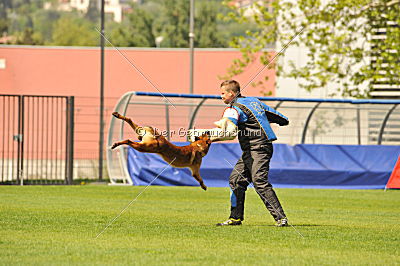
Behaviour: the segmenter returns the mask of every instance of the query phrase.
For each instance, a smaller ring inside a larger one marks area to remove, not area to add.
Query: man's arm
[[[261,102],[262,105],[264,109],[269,122],[271,123],[275,123],[281,126],[285,126],[289,124],[289,119],[285,116],[279,112],[265,104],[266,103]]]
[[[236,138],[237,134],[237,127],[230,119],[226,118],[223,117],[221,120],[217,121],[214,124],[218,127],[208,130],[210,133],[210,138],[212,142],[221,141],[232,140]]]
[[[208,132],[209,135],[212,142],[230,140],[232,140],[236,138],[238,131],[237,124],[238,126],[239,120],[244,123],[247,119],[247,116],[237,107],[229,107],[224,110],[223,117],[218,121],[213,123],[218,127],[210,129],[189,129],[189,133],[191,140],[193,136],[204,134],[204,132]]]

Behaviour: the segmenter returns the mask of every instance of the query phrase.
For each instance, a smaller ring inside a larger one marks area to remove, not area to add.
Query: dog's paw
[[[114,149],[119,146],[117,143],[114,143],[111,147],[111,149]]]
[[[112,114],[114,117],[119,118],[120,116],[121,115],[117,112],[113,112]]]
[[[203,183],[199,185],[201,186],[201,188],[206,191],[207,190],[207,186]]]

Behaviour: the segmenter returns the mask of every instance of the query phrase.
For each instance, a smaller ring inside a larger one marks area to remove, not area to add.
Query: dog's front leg
[[[192,172],[192,176],[198,181],[200,185],[203,190],[207,190],[207,186],[204,184],[203,180],[200,175],[199,171],[200,169],[200,165],[195,165],[191,167],[190,168]]]

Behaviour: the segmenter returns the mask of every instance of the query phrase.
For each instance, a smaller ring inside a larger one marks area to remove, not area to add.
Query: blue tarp
[[[274,144],[274,153],[270,167],[269,181],[276,187],[299,188],[324,188],[359,189],[380,189],[384,188],[389,178],[400,152],[400,146],[368,145],[323,145],[301,144],[292,146],[284,144]],[[130,147],[128,153],[128,169],[134,185],[147,185],[154,180],[153,185],[172,186],[170,185],[198,186],[197,181],[192,177],[189,169],[175,168],[169,167],[158,155],[138,152]],[[241,155],[241,150],[238,143],[213,143],[208,154],[204,157],[200,173],[208,187],[228,187],[228,179],[234,165]],[[182,142],[175,145],[186,145],[187,143]]]

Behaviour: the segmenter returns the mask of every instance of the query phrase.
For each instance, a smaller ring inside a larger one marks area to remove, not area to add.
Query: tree
[[[163,46],[172,47],[180,47],[184,48],[189,46],[189,28],[190,6],[190,1],[184,0],[167,0],[162,2],[163,9],[162,14],[155,22],[155,31],[158,37],[160,35],[164,37]],[[195,27],[194,31],[195,35],[195,47],[227,47],[226,33],[218,28],[219,25],[218,14],[224,8],[219,1],[195,1]]]
[[[242,58],[234,61],[228,72],[229,77],[238,74],[251,62],[255,60],[255,53],[263,52],[262,63],[266,64],[270,61],[264,48],[275,43],[285,44],[303,28],[304,30],[291,45],[304,45],[308,50],[308,60],[305,66],[297,66],[291,60],[289,70],[283,73],[281,64],[277,61],[270,67],[276,67],[277,75],[295,78],[301,87],[309,91],[332,84],[336,84],[337,94],[344,96],[359,97],[368,97],[374,83],[384,79],[392,85],[400,85],[400,63],[398,59],[400,54],[400,0],[371,2],[370,0],[332,0],[328,1],[312,0],[285,1],[275,0],[269,2],[256,1],[252,7],[252,15],[248,17],[244,16],[244,10],[230,6],[232,10],[228,19],[241,23],[251,21],[258,25],[258,31],[247,31],[247,36],[234,38],[230,44],[242,50]],[[381,26],[386,28],[386,37],[377,41],[371,38],[371,33]],[[391,24],[397,24],[396,28],[387,26]]]
[[[0,0],[0,36],[4,33],[8,32],[8,23],[9,25],[8,16],[8,11],[11,7],[11,0]]]
[[[85,19],[86,19],[92,22],[93,23],[97,23],[99,20],[100,14],[98,6],[98,0],[89,0],[89,5],[87,11],[85,15]]]
[[[161,21],[162,26],[163,24],[162,34],[165,38],[163,42],[170,47],[188,47],[189,41],[189,36],[188,38],[189,30],[189,14],[190,16],[189,7],[189,1],[185,0],[164,0],[164,15]]]
[[[132,12],[128,14],[126,18],[121,25],[112,30],[111,36],[114,44],[121,46],[133,46],[156,47],[155,39],[158,35],[164,37],[162,44],[163,47],[189,47],[189,1],[185,0],[168,0],[166,1],[150,1],[140,5],[132,5]],[[217,21],[218,11],[221,7],[220,2],[210,1],[196,1],[195,28],[195,47],[226,47],[227,45],[223,34],[217,28]]]
[[[28,44],[32,45],[44,43],[42,31],[38,30],[36,22],[37,15],[44,13],[43,5],[46,0],[34,0],[36,1],[28,0],[0,0],[0,34],[4,34],[13,35],[16,39],[15,44]],[[51,21],[47,21],[47,25],[51,25]],[[52,2],[57,0],[48,0]]]
[[[225,47],[226,43],[222,35],[217,28],[217,22],[218,8],[215,4],[203,1],[199,3],[196,7],[197,12],[196,12],[195,35],[195,47]]]
[[[137,7],[137,5],[133,5],[133,9],[131,13],[127,15],[127,19],[121,25],[116,27],[112,32],[111,36],[113,41],[113,44],[118,46],[141,47],[155,47],[155,37],[153,33],[153,28],[154,18],[151,14],[144,10]]]
[[[44,44],[48,44],[52,42],[52,37],[53,29],[56,24],[57,20],[61,17],[61,13],[55,10],[49,9],[50,10],[40,9],[33,14],[33,18],[34,32],[39,35],[40,35],[43,40]]]
[[[98,40],[99,38],[96,31],[94,30],[94,26],[88,22],[82,19],[76,17],[68,16],[63,16],[56,22],[53,29],[51,45],[70,46],[94,46],[98,45]]]
[[[25,28],[23,32],[21,32],[17,33],[15,44],[20,45],[18,44],[25,45],[41,45],[43,44],[43,40],[40,34],[39,33],[35,33],[33,29],[28,27],[26,28]]]

